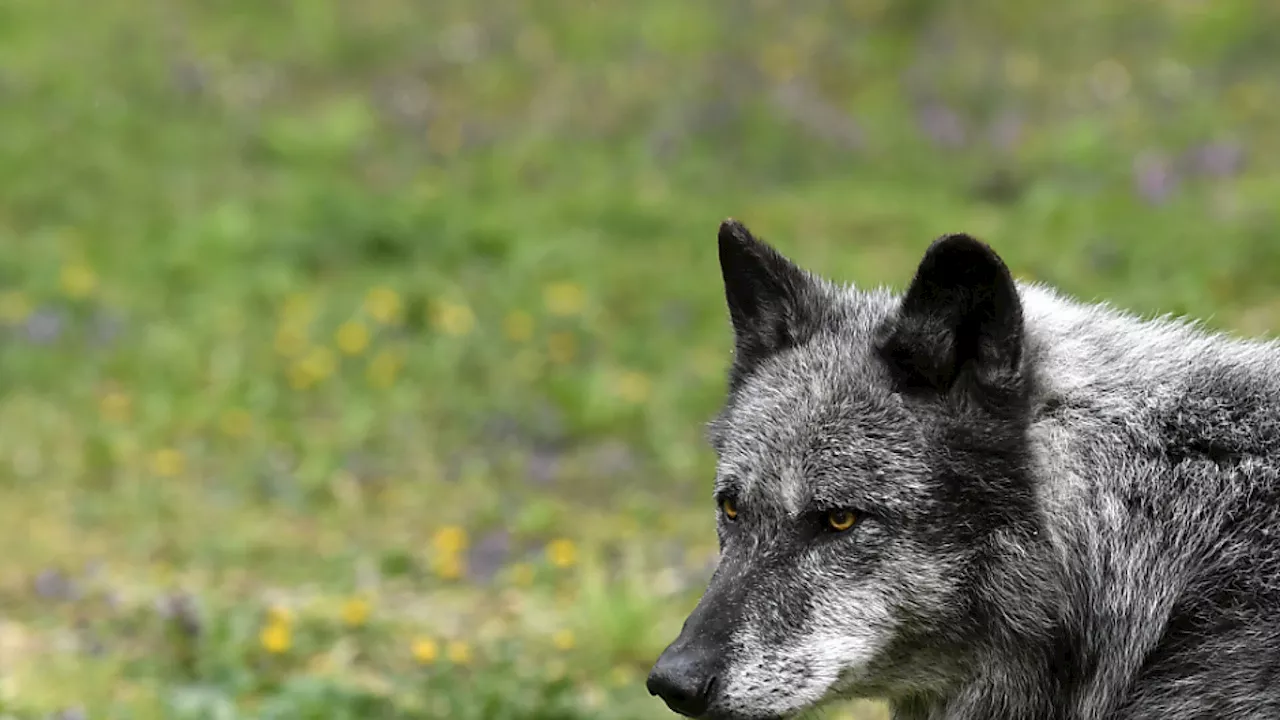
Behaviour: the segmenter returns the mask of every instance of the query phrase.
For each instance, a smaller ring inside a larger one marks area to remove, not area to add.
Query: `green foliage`
[[[800,263],[849,282],[902,286],[930,238],[965,229],[994,243],[1017,273],[1142,312],[1188,312],[1226,329],[1270,331],[1280,275],[1277,52],[1264,38],[1280,17],[1260,0],[1055,3],[854,0],[805,6],[773,0],[635,3],[550,1],[155,2],[0,2],[0,394],[0,545],[0,706],[5,717],[254,718],[669,718],[643,687],[644,672],[694,603],[715,551],[703,425],[722,398],[729,339],[712,235],[723,216],[738,216]],[[842,716],[879,717],[879,707],[859,704]]]

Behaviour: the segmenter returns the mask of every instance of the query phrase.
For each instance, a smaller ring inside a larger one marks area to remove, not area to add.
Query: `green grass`
[[[1259,0],[1044,3],[854,0],[838,3],[514,0],[98,3],[0,0],[0,323],[0,558],[0,706],[10,717],[175,718],[669,718],[643,688],[643,675],[695,602],[715,549],[704,424],[721,400],[729,337],[712,237],[722,217],[737,216],[802,264],[848,282],[903,286],[926,243],[942,232],[970,230],[997,246],[1016,273],[1143,312],[1191,313],[1220,328],[1266,333],[1280,312],[1280,151],[1275,8]],[[878,717],[877,705],[841,710],[856,718]]]

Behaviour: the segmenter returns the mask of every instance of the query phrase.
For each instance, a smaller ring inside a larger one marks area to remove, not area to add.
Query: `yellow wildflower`
[[[534,325],[533,317],[527,312],[516,310],[508,314],[504,321],[504,331],[508,339],[514,342],[523,342],[528,340],[532,337]]]
[[[635,371],[628,371],[621,374],[617,381],[616,392],[625,401],[637,404],[647,400],[651,392],[652,383],[649,377],[643,373]]]
[[[355,597],[349,599],[343,604],[342,611],[342,616],[343,622],[349,626],[355,627],[362,626],[367,620],[371,611],[371,604],[365,597]]]
[[[291,646],[291,633],[288,624],[272,622],[264,626],[260,633],[259,639],[262,647],[272,654],[280,654],[288,651]]]
[[[567,316],[579,314],[585,305],[585,293],[581,286],[571,282],[558,282],[548,285],[544,290],[544,303],[548,311],[554,315]]]
[[[456,553],[444,553],[432,560],[433,570],[438,577],[447,580],[456,580],[461,578],[465,569],[465,561]]]
[[[90,296],[97,286],[97,277],[92,268],[82,262],[76,261],[62,267],[60,273],[60,285],[64,293],[69,297],[78,299]]]
[[[277,353],[284,357],[297,357],[305,350],[307,342],[307,335],[304,329],[291,324],[282,324],[277,329],[274,340],[274,347]]]
[[[552,635],[552,642],[555,647],[562,651],[567,651],[572,649],[576,643],[576,639],[573,632],[567,629],[561,629]]]
[[[631,684],[634,679],[635,673],[631,668],[625,665],[617,665],[610,671],[610,680],[613,685],[617,687],[623,687]]]
[[[103,395],[99,404],[100,414],[104,419],[115,422],[122,422],[130,418],[132,404],[130,396],[122,391],[112,390]]]
[[[426,664],[435,662],[439,656],[439,647],[436,641],[427,637],[420,637],[415,639],[412,645],[412,653],[414,657],[419,663]]]
[[[232,408],[224,411],[219,418],[219,426],[221,431],[229,437],[244,437],[251,431],[253,419],[251,415],[247,410],[240,408]]]
[[[546,554],[550,562],[557,567],[562,568],[567,568],[573,566],[577,561],[578,552],[575,543],[568,539],[561,538],[552,541],[546,547]]]
[[[370,340],[370,333],[367,327],[358,321],[352,320],[342,324],[335,333],[335,340],[338,347],[342,352],[348,355],[357,355],[363,352],[368,347]]]
[[[456,640],[449,643],[446,651],[449,662],[455,665],[468,665],[472,659],[472,653],[469,644],[464,641]]]
[[[459,303],[441,302],[434,306],[432,320],[434,326],[442,332],[450,335],[461,336],[469,334],[473,328],[475,323],[474,315],[469,307]]]
[[[182,452],[173,448],[165,448],[153,452],[151,459],[151,468],[154,473],[163,477],[175,477],[181,475],[185,468],[185,458]]]
[[[451,554],[456,553],[466,548],[468,540],[465,529],[455,525],[441,527],[434,535],[432,542],[435,550],[441,554]]]
[[[380,285],[369,290],[364,301],[365,312],[377,322],[383,324],[393,324],[400,321],[403,305],[400,295],[393,289]]]
[[[403,360],[399,353],[388,350],[384,350],[377,353],[369,363],[366,371],[368,381],[376,387],[387,388],[394,384],[398,374],[403,364]]]
[[[290,380],[295,389],[305,389],[330,376],[335,370],[336,362],[332,352],[328,349],[323,347],[317,347],[312,349],[292,366],[290,373]]]

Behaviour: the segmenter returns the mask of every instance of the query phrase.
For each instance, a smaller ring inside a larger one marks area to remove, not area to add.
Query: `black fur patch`
[[[1021,365],[1023,338],[1022,310],[1014,280],[1002,260],[989,246],[965,234],[951,234],[938,239],[927,250],[897,312],[884,328],[878,351],[896,372],[898,381],[906,391],[929,391],[945,395],[958,385],[960,394],[973,396],[991,407],[999,407],[1008,397],[1021,391]]]
[[[806,273],[769,245],[759,240],[741,223],[731,219],[721,223],[718,235],[719,257],[729,312],[735,335],[735,353],[729,379],[731,391],[763,360],[775,354],[801,344],[812,330],[816,320],[813,281]]]

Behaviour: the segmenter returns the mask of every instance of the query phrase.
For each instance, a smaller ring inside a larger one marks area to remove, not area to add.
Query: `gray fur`
[[[680,662],[714,665],[703,717],[743,720],[787,717],[840,696],[888,699],[898,720],[1279,718],[1280,707],[1280,344],[1232,337],[1168,318],[1144,319],[1104,305],[1079,303],[1040,285],[1016,283],[1021,315],[965,346],[969,326],[937,314],[938,352],[972,347],[971,376],[938,381],[938,392],[904,390],[881,349],[905,303],[901,293],[843,287],[803,272],[781,283],[734,286],[734,248],[765,251],[736,223],[720,239],[738,346],[727,405],[708,427],[718,457],[715,497],[734,496],[739,516],[732,522],[717,510],[722,558],[703,600],[658,666]],[[839,508],[863,510],[859,524],[842,534],[813,530],[824,511]],[[786,302],[740,306],[745,293],[780,289]],[[918,377],[934,381],[932,358],[924,358]],[[754,322],[767,332],[752,339]]]

